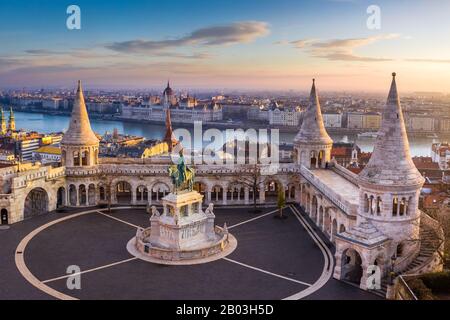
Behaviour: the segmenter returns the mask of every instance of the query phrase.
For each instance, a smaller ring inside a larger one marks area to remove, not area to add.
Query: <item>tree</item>
[[[282,219],[284,218],[283,214],[283,210],[286,204],[285,192],[283,187],[280,184],[278,187],[277,193],[278,191],[277,200],[277,204],[279,211],[279,218]]]
[[[264,186],[264,178],[261,172],[261,165],[255,164],[251,167],[246,167],[248,168],[245,173],[243,173],[239,182],[243,184],[247,187],[253,191],[253,212],[258,213],[261,211],[257,209],[257,202],[256,195],[258,190],[264,192],[264,188],[260,188]]]

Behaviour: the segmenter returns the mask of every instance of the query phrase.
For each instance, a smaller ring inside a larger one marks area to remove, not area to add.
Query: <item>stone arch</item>
[[[83,150],[81,153],[81,165],[84,166],[88,166],[89,164],[89,151],[87,150]]]
[[[289,183],[285,191],[286,192],[285,196],[288,201],[295,201],[296,199],[296,193],[297,187],[295,183]]]
[[[245,190],[243,185],[236,181],[232,181],[228,186],[227,191],[227,201],[239,202],[240,201],[244,200],[245,194]]]
[[[361,254],[356,250],[352,248],[348,248],[343,251],[341,258],[341,279],[355,284],[360,285],[363,274],[363,262]]]
[[[323,165],[325,158],[325,152],[322,150],[321,149],[318,153],[317,160],[317,167],[319,167],[319,168],[323,167]]]
[[[311,151],[310,154],[310,167],[312,168],[316,168],[317,166],[317,152],[315,151]]]
[[[24,205],[24,220],[41,214],[47,213],[49,210],[49,198],[46,190],[42,188],[34,188],[27,194]]]
[[[339,228],[339,232],[340,234],[345,232],[346,230],[346,228],[344,224],[340,224]]]
[[[335,243],[335,239],[337,234],[338,223],[336,219],[333,219],[332,223],[331,236],[331,240],[334,244]]]
[[[102,201],[106,201],[107,199],[105,186],[101,184],[98,186],[99,200]]]
[[[223,199],[224,191],[223,187],[219,185],[216,185],[212,187],[211,192],[211,201],[216,202],[220,201]]]
[[[80,184],[82,185],[79,185],[79,190],[78,194],[79,198],[79,205],[81,206],[85,206],[89,203],[86,202],[88,201],[87,194],[87,190],[85,185],[84,184]]]
[[[73,184],[72,183],[69,187],[69,202],[71,206],[77,206],[77,203],[78,195],[76,186]]]
[[[205,199],[206,197],[208,188],[206,183],[205,183],[201,181],[196,181],[194,185],[194,190],[198,192],[205,197],[203,198]]]
[[[254,186],[249,186],[249,201],[253,203],[255,198],[257,202],[260,198],[260,195],[262,187],[259,185],[257,185],[256,188],[256,192],[254,192],[253,187]]]
[[[73,165],[76,166],[80,166],[81,164],[81,156],[79,151],[74,151],[72,155],[73,157]]]
[[[310,214],[310,210],[311,198],[310,194],[307,191],[306,196],[305,207],[306,213]]]
[[[319,209],[318,225],[323,231],[324,227],[324,210],[323,206],[320,206]]]
[[[149,194],[147,186],[143,185],[139,185],[136,189],[136,201],[139,203],[148,203],[149,198]]]
[[[130,183],[126,181],[120,181],[116,183],[115,187],[115,191],[116,199],[117,203],[128,204],[132,203],[132,195],[133,197],[132,191],[132,187]]]
[[[66,189],[63,187],[59,187],[57,191],[57,208],[63,207],[66,206]]]
[[[310,217],[315,221],[317,220],[318,206],[318,202],[317,197],[315,194],[312,198],[311,205]]]
[[[329,236],[331,235],[331,220],[330,209],[328,208],[325,209],[324,220],[324,225],[323,229],[325,233]]]
[[[90,184],[88,188],[88,205],[91,206],[95,206],[96,204],[96,189],[95,184]]]
[[[276,202],[278,197],[278,192],[279,188],[284,188],[283,184],[278,180],[273,178],[268,178],[264,183],[265,201],[268,202]]]
[[[2,210],[1,208],[0,215],[0,219],[1,225],[8,225],[9,223],[8,210],[4,208]]]
[[[136,189],[136,201],[139,203],[147,203],[149,200],[149,195],[148,188],[144,185],[139,185]]]
[[[170,188],[166,183],[157,181],[152,187],[151,190],[151,200],[154,201],[159,201],[169,193],[170,193]]]

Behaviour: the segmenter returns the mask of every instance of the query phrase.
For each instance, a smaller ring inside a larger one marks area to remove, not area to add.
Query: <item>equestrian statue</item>
[[[174,188],[174,193],[176,194],[180,191],[186,190],[193,191],[194,186],[195,174],[194,170],[192,168],[188,168],[185,163],[184,154],[182,149],[179,154],[180,156],[177,165],[173,165],[169,166],[168,171],[170,177],[172,181]]]

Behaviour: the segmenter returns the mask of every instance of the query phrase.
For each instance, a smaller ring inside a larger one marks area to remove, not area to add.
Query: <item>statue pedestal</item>
[[[203,196],[195,191],[183,191],[176,194],[172,193],[162,199],[163,209],[162,215],[153,206],[150,221],[151,226],[147,230],[139,229],[134,241],[135,249],[138,253],[156,261],[151,262],[166,261],[176,261],[202,259],[215,255],[223,253],[227,248],[231,237],[235,243],[234,237],[230,236],[226,227],[223,228],[215,227],[214,224],[215,217],[212,204],[204,212],[202,209]]]
[[[207,214],[203,212],[202,207],[203,196],[195,191],[190,192],[182,192],[178,194],[170,194],[162,199],[162,202],[164,210],[161,216],[151,218],[151,229],[156,231],[151,233],[150,240],[151,244],[162,248],[180,250],[187,250],[201,246],[204,244],[217,239],[214,229],[214,220],[215,216],[212,212]]]

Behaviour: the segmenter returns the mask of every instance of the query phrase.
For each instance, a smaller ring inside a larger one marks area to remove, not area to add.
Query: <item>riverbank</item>
[[[277,129],[280,133],[295,134],[298,132],[300,126],[297,127],[293,126],[291,127],[271,126],[265,123],[249,121],[236,121],[230,122],[202,122],[202,126],[206,129],[215,128],[223,130],[226,129],[241,129],[245,130],[250,129]],[[149,120],[145,119],[133,119],[125,118],[117,114],[101,114],[91,113],[89,116],[91,120],[109,121],[134,124],[164,126],[166,121]],[[40,114],[53,116],[70,117],[71,113],[70,111],[56,111],[13,106],[13,110],[28,113]],[[355,137],[362,133],[369,132],[377,133],[377,130],[342,128],[327,128],[327,132],[332,135]],[[422,138],[442,140],[450,140],[450,132],[446,133],[439,133],[423,131],[408,131],[408,136],[411,138]],[[180,128],[192,129],[195,125],[192,123],[182,122],[172,119],[173,125]]]

